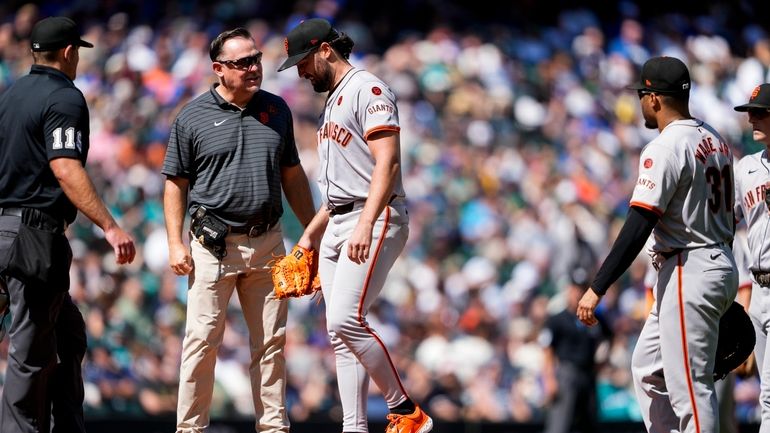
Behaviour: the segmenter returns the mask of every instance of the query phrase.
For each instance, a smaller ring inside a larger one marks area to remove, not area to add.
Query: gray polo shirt
[[[216,83],[209,91],[197,97],[184,106],[173,123],[162,173],[169,177],[182,177],[190,180],[189,209],[191,215],[201,204],[232,226],[243,226],[276,219],[282,214],[281,193],[281,167],[295,166],[300,163],[294,139],[292,114],[283,98],[262,90],[255,94],[243,111],[226,101],[215,91]]]

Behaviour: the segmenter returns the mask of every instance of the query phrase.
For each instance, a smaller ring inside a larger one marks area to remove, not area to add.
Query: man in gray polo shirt
[[[183,343],[177,415],[177,432],[201,432],[209,423],[209,409],[212,398],[217,350],[223,338],[225,315],[233,290],[237,291],[250,336],[251,364],[249,368],[257,421],[256,430],[262,432],[288,432],[289,424],[285,404],[285,361],[283,353],[287,307],[286,300],[275,299],[268,263],[276,255],[285,254],[279,219],[282,213],[281,187],[299,221],[306,226],[315,214],[307,178],[300,163],[294,139],[292,116],[286,103],[279,97],[260,89],[262,78],[261,53],[247,30],[240,28],[221,33],[211,44],[210,55],[218,82],[183,108],[174,122],[162,171],[167,177],[164,195],[164,210],[168,235],[170,266],[177,275],[190,274],[185,337]],[[182,238],[185,210],[191,215],[191,252],[184,244]]]

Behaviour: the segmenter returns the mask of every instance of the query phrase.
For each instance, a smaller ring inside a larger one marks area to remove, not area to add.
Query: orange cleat
[[[386,429],[386,433],[426,433],[431,431],[433,426],[433,420],[417,405],[413,414],[405,415],[391,414],[387,415],[387,418],[390,422]]]

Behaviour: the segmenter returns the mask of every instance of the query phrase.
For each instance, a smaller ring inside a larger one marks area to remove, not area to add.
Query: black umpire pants
[[[86,335],[83,317],[69,295],[69,267],[71,263],[71,251],[63,230],[33,219],[23,222],[21,217],[0,215],[0,274],[8,288],[12,320],[8,334],[10,339],[7,371],[0,406],[0,433],[68,432],[79,433],[84,432],[83,403],[84,393],[81,365],[86,349]]]
[[[595,386],[595,373],[591,371],[586,371],[568,362],[560,362],[556,374],[559,388],[557,397],[548,411],[545,423],[545,433],[568,433],[575,430],[585,433],[598,432],[598,411]]]

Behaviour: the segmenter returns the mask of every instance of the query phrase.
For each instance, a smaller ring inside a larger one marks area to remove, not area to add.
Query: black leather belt
[[[340,215],[346,214],[350,212],[354,209],[355,202],[351,202],[344,205],[337,206],[335,207],[330,210],[330,214],[331,216]]]
[[[199,206],[192,215],[190,229],[193,233],[205,218],[211,218],[216,221],[219,225],[227,227],[228,233],[237,234],[246,234],[250,237],[257,237],[265,233],[277,224],[280,218],[279,216],[274,216],[269,220],[262,220],[255,224],[248,224],[241,226],[233,226],[228,224],[220,218],[214,213],[209,211],[204,206]]]
[[[358,202],[354,201],[346,204],[333,207],[329,206],[330,214],[331,216],[340,215],[346,214],[354,210],[355,204]],[[389,198],[388,204],[392,203],[398,196],[394,194]]]
[[[246,234],[250,237],[257,237],[265,233],[273,227],[278,222],[277,218],[269,222],[259,223],[254,225],[238,226],[230,226],[230,232],[237,234]]]
[[[766,287],[770,287],[770,272],[752,271],[752,273],[756,282],[761,286]]]
[[[0,215],[5,216],[11,216],[20,217],[23,223],[31,227],[56,233],[61,234],[66,230],[67,226],[66,222],[62,219],[57,218],[39,209],[18,207],[14,207],[12,208],[0,208]]]
[[[21,217],[22,216],[23,208],[0,208],[0,215]]]

